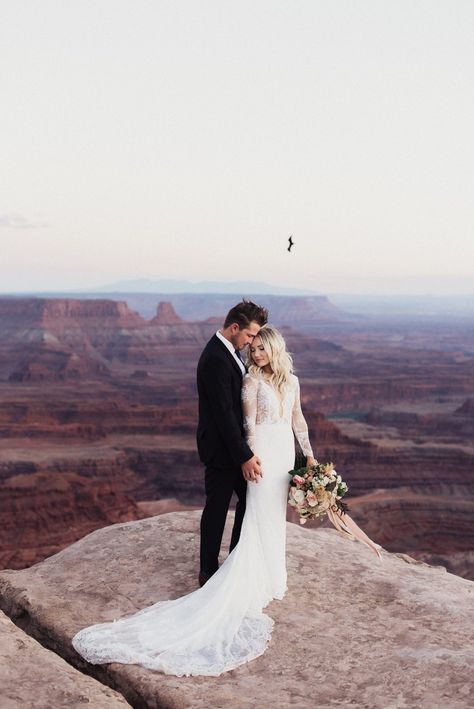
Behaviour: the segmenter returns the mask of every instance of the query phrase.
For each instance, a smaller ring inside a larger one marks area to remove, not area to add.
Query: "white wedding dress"
[[[249,446],[262,460],[263,476],[259,483],[248,483],[245,514],[239,542],[218,570],[203,587],[181,598],[157,603],[134,614],[116,621],[94,625],[81,630],[73,639],[73,646],[85,659],[94,664],[114,662],[139,665],[173,675],[204,675],[217,676],[257,657],[264,652],[271,637],[273,620],[261,611],[273,598],[282,599],[287,588],[285,554],[286,512],[289,481],[288,471],[293,468],[295,452],[293,432],[306,456],[312,456],[307,426],[301,411],[298,380],[293,374],[281,400],[274,388],[266,381],[247,374],[244,378],[242,392],[245,431]]]

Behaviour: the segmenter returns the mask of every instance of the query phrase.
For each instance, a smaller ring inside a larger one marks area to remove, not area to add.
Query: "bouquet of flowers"
[[[300,524],[305,524],[308,519],[320,517],[326,514],[338,532],[345,538],[359,541],[366,545],[382,560],[381,546],[371,540],[347,513],[348,507],[341,499],[348,491],[348,487],[334,468],[332,463],[322,464],[316,461],[313,466],[297,467],[289,472],[291,478],[288,499],[289,505],[296,509],[300,518]]]
[[[291,477],[288,500],[289,505],[296,509],[300,518],[300,524],[305,524],[308,519],[321,517],[330,511],[346,513],[348,507],[341,499],[348,491],[348,487],[334,468],[332,463],[323,464],[316,461],[315,465],[300,468],[289,471]]]

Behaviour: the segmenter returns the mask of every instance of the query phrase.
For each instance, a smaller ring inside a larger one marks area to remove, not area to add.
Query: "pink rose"
[[[293,481],[298,484],[300,484],[304,483],[304,478],[298,475],[294,475],[293,477]]]

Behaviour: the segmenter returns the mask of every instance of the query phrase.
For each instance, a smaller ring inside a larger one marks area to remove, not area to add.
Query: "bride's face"
[[[250,352],[252,360],[257,366],[262,368],[270,364],[270,360],[267,353],[265,351],[263,346],[262,339],[257,335],[250,346]]]

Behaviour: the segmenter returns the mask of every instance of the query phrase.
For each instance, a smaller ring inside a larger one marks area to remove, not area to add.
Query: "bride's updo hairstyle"
[[[250,374],[259,378],[264,378],[281,393],[290,379],[290,377],[293,372],[293,363],[291,355],[286,351],[286,344],[284,339],[278,330],[268,326],[264,326],[258,333],[257,337],[260,337],[264,350],[268,357],[270,365],[272,369],[272,373],[269,379],[265,376],[262,368],[258,366],[253,362],[252,355],[249,348],[248,357],[248,369]]]

